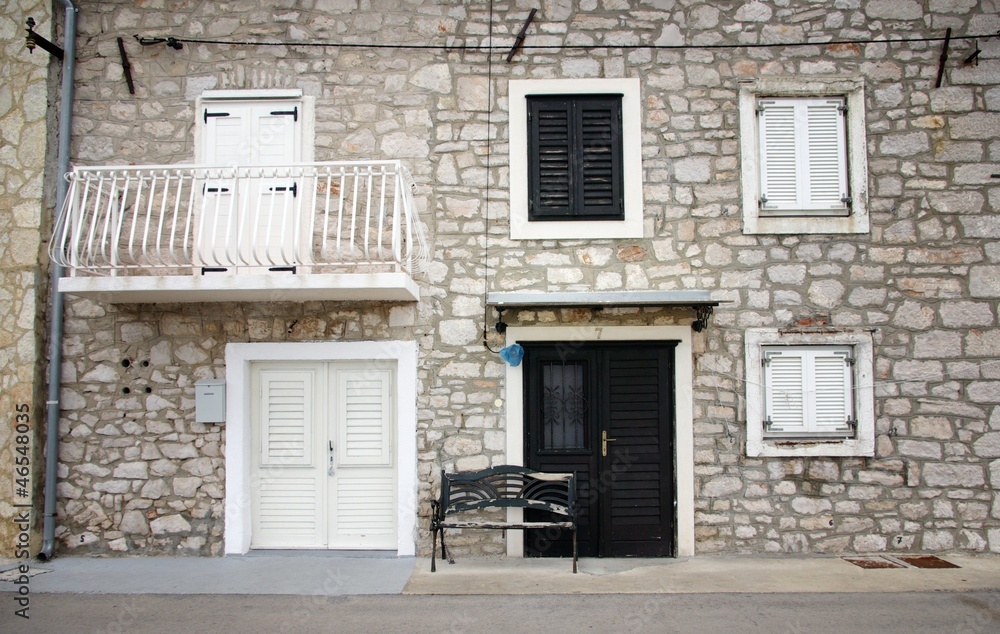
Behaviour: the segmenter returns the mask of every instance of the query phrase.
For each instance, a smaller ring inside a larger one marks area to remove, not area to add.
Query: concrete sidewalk
[[[567,559],[459,558],[455,564],[439,563],[437,573],[430,573],[429,558],[357,557],[310,553],[277,553],[225,558],[109,558],[59,557],[44,564],[31,561],[29,586],[32,593],[157,594],[235,594],[325,596],[395,594],[481,595],[486,594],[567,594],[800,593],[958,591],[1000,589],[1000,557],[944,555],[940,558],[959,567],[924,569],[908,566],[889,554],[859,558],[866,568],[834,556],[702,556],[678,559],[581,559],[579,573],[574,575]],[[0,591],[18,591],[16,562],[0,563]]]
[[[1000,588],[1000,557],[941,557],[959,568],[919,569],[888,556],[850,557],[879,565],[901,565],[894,568],[863,568],[839,557],[805,556],[762,557],[744,556],[699,556],[678,559],[584,559],[580,561],[579,574],[573,575],[569,560],[544,559],[458,559],[454,565],[438,563],[437,573],[431,573],[428,559],[420,559],[403,592],[407,594],[549,594],[650,593],[655,594],[708,593],[787,593],[964,591]]]

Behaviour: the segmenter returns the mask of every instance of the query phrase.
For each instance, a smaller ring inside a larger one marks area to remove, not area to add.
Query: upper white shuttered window
[[[851,346],[768,346],[761,349],[761,361],[763,365],[764,417],[764,437],[853,437],[857,426],[854,398],[854,354]]]
[[[760,191],[760,215],[848,215],[851,201],[847,164],[846,102],[843,97],[829,98],[762,98],[757,101]]]

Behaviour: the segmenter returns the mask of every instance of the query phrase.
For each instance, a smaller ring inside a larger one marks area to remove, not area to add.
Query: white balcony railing
[[[298,274],[331,273],[420,272],[428,262],[428,251],[412,198],[413,178],[399,161],[331,162],[269,167],[155,166],[83,167],[71,171],[68,195],[56,223],[50,253],[53,260],[68,268],[72,276],[169,276],[219,274],[257,274],[293,270]]]

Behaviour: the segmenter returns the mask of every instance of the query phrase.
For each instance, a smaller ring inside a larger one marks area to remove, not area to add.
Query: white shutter
[[[801,107],[806,113],[807,133],[803,135],[806,139],[807,160],[802,162],[809,174],[802,179],[807,187],[806,199],[801,201],[804,210],[830,210],[845,209],[846,204],[843,199],[847,197],[846,150],[845,118],[843,113],[844,99],[827,100],[809,100],[804,102]]]
[[[781,214],[819,214],[844,213],[847,209],[845,199],[848,195],[846,148],[846,130],[843,98],[823,99],[773,98],[758,101],[760,166],[761,212]]]
[[[803,359],[799,354],[789,351],[768,351],[764,354],[766,399],[765,420],[769,422],[765,431],[774,432],[804,432],[807,428],[807,417],[805,409]]]
[[[814,432],[846,432],[851,430],[846,420],[854,418],[851,409],[852,397],[851,367],[848,360],[848,353],[844,351],[829,351],[821,350],[811,354],[813,384],[810,395],[813,403],[814,417]]]
[[[796,209],[799,200],[796,141],[795,110],[794,102],[786,100],[777,101],[769,100],[760,102],[759,118],[760,124],[759,140],[761,152],[760,160],[761,178],[761,205],[763,210],[775,210]]]
[[[840,346],[798,346],[776,347],[763,350],[762,357],[764,364],[765,435],[784,436],[842,436],[853,431],[848,420],[853,420],[853,385],[850,347]]]

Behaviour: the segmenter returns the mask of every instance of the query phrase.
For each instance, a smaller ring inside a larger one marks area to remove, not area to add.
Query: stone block
[[[1000,298],[1000,266],[993,265],[972,266],[969,271],[969,291],[972,297],[989,298]]]
[[[133,462],[121,464],[114,468],[113,477],[117,478],[132,479],[148,479],[148,463],[142,461],[140,462]]]
[[[979,437],[972,445],[973,451],[977,456],[984,458],[1000,458],[1000,432],[988,432]]]
[[[952,117],[949,121],[950,129],[950,135],[952,139],[963,140],[971,139],[978,140],[991,140],[997,138],[997,130],[1000,130],[1000,113],[992,112],[974,112],[965,115]]]
[[[920,20],[923,16],[923,9],[920,3],[915,0],[872,0],[864,4],[864,10],[869,18],[873,19],[908,20]]]
[[[150,528],[153,535],[158,535],[186,533],[192,529],[190,523],[179,514],[165,516],[159,517],[150,522]]]
[[[726,497],[735,494],[741,490],[743,486],[742,480],[737,477],[723,476],[708,480],[702,487],[701,492],[702,497]]]
[[[709,157],[691,157],[678,160],[674,164],[674,176],[677,182],[688,183],[706,183],[710,181],[711,175],[711,165]]]
[[[984,468],[979,465],[955,463],[930,463],[923,466],[923,476],[925,484],[932,487],[982,487],[985,483]]]
[[[929,151],[930,146],[927,133],[923,132],[913,132],[904,134],[893,134],[884,136],[879,146],[879,150],[882,155],[906,157],[908,158]]]
[[[931,110],[938,113],[945,112],[964,112],[971,111],[974,106],[974,93],[970,88],[962,86],[946,86],[941,88],[935,89],[930,91],[930,100]]]
[[[957,332],[941,331],[934,332],[922,333],[914,337],[913,356],[918,359],[933,358],[948,358],[962,356],[962,341],[961,334]]]

